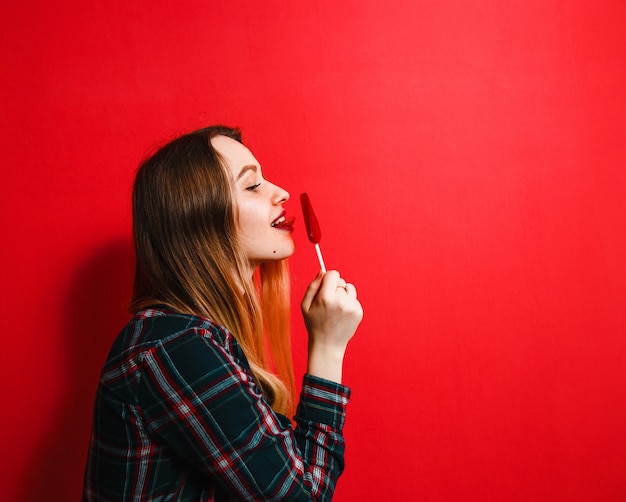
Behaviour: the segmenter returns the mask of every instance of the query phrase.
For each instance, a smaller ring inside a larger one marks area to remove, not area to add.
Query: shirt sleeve
[[[193,465],[230,490],[234,496],[242,500],[259,500],[322,501],[331,499],[337,479],[343,470],[344,441],[342,431],[350,391],[344,386],[307,375],[304,380],[293,431],[290,422],[275,414],[263,397],[245,362],[237,359],[220,343],[193,332],[172,341],[163,340],[143,357],[138,399],[148,433],[164,444],[183,460]]]

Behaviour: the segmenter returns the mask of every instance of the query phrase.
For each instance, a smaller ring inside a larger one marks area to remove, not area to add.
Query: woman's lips
[[[277,228],[283,230],[293,231],[293,226],[295,219],[295,217],[286,218],[285,213],[284,213],[271,223],[272,228]]]

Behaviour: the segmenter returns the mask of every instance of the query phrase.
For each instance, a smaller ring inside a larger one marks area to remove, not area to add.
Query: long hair
[[[178,312],[206,317],[231,331],[247,357],[254,375],[265,397],[277,413],[292,413],[295,394],[289,331],[289,276],[286,260],[263,263],[251,278],[250,269],[237,237],[237,208],[234,200],[232,178],[218,153],[211,145],[210,138],[222,134],[241,142],[239,130],[220,126],[211,126],[182,136],[165,145],[140,165],[133,188],[133,232],[136,262],[133,293],[130,308],[132,312],[158,304],[165,304]]]

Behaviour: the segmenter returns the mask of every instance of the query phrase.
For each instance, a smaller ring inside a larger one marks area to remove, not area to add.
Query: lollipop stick
[[[315,245],[315,249],[322,273],[326,274],[327,271],[324,262],[319,244],[320,243],[316,243]]]

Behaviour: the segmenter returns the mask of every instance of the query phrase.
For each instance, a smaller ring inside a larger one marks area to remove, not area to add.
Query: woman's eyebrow
[[[257,170],[257,166],[253,165],[247,165],[243,167],[237,176],[236,180],[239,180],[247,171],[251,170],[255,171]]]

